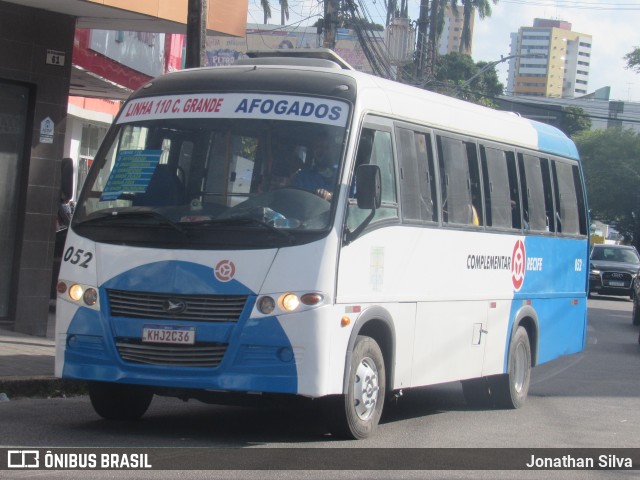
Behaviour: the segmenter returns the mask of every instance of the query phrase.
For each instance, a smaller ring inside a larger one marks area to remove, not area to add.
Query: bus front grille
[[[118,352],[123,361],[133,363],[164,366],[189,367],[204,367],[211,368],[219,365],[229,345],[221,343],[202,343],[191,345],[143,344],[140,340],[119,338],[115,341]]]
[[[109,289],[107,291],[111,316],[147,319],[172,319],[192,321],[215,322],[238,322],[247,300],[247,295],[180,295],[117,290]]]

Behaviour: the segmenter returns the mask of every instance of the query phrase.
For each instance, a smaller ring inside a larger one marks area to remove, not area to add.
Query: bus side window
[[[468,186],[470,190],[471,196],[472,224],[476,226],[485,225],[484,213],[482,203],[482,194],[480,178],[480,170],[478,160],[478,153],[477,144],[470,142],[465,142],[469,172]]]
[[[578,167],[556,161],[552,162],[552,168],[554,175],[554,180],[556,207],[556,216],[560,222],[560,232],[572,235],[580,234],[582,229],[580,215],[581,208],[578,199],[578,195],[581,195],[581,188],[577,189],[574,179],[575,175],[574,172]]]
[[[372,223],[383,219],[398,218],[398,207],[396,189],[396,181],[394,159],[392,147],[391,134],[386,131],[368,129],[364,129],[361,135],[369,135],[373,140],[373,146],[369,161],[370,164],[374,164],[379,166],[381,174],[381,184],[382,202],[381,207],[376,210]],[[358,208],[354,198],[349,201],[349,211],[347,219],[347,227],[350,231],[354,231],[365,219],[370,212]]]
[[[526,228],[532,231],[541,232],[549,231],[549,221],[545,206],[545,188],[543,182],[543,170],[541,164],[541,159],[535,156],[524,154],[519,154],[519,164],[521,185],[521,189],[523,193],[523,218]]]
[[[482,146],[480,150],[483,169],[484,188],[487,225],[500,228],[520,228],[520,212],[517,181],[513,153],[489,147]]]
[[[583,187],[581,180],[580,171],[578,165],[572,165],[572,171],[575,191],[576,193],[576,198],[578,205],[579,233],[584,236],[588,235],[588,228],[586,210],[586,205]]]
[[[437,222],[435,178],[433,154],[431,144],[431,138],[429,134],[418,132],[403,128],[396,129],[399,157],[402,205],[403,219],[411,222],[428,223]]]
[[[373,148],[370,163],[378,165],[381,171],[382,191],[382,198],[383,208],[385,204],[393,207],[396,211],[383,216],[397,216],[397,207],[396,184],[395,171],[392,148],[391,136],[390,132],[376,131],[374,137]]]
[[[552,183],[550,166],[547,158],[540,158],[543,178],[544,197],[545,207],[545,212],[548,224],[548,231],[553,232],[560,231],[561,227],[560,224],[560,220],[556,214],[554,204]]]
[[[480,225],[482,221],[479,180],[479,172],[474,144],[464,142],[460,140],[438,135],[437,140],[438,153],[441,178],[442,206],[442,216],[444,224],[471,225]]]
[[[521,197],[520,185],[518,181],[518,176],[516,164],[515,154],[512,150],[506,153],[507,157],[507,167],[509,176],[510,196],[510,202],[512,209],[512,228],[519,229],[523,228]]]

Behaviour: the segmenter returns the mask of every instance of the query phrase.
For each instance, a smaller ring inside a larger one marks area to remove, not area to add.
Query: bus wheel
[[[633,303],[632,324],[636,326],[640,325],[640,307],[638,303],[640,299],[634,298]]]
[[[136,420],[143,416],[147,410],[153,398],[153,392],[145,387],[134,385],[128,385],[109,383],[91,383],[89,386],[89,394],[92,406],[98,415],[109,420]]]
[[[369,437],[377,426],[382,412],[385,395],[385,369],[383,356],[377,342],[370,337],[358,336],[353,350],[348,382],[348,390],[346,394],[328,399],[327,418],[330,424],[332,433],[337,436],[355,439],[363,439]]]
[[[462,384],[463,394],[466,402],[469,406],[478,408],[491,407],[493,403],[490,393],[489,384],[487,378],[483,377],[465,380],[461,382]]]
[[[508,372],[504,374],[494,376],[489,378],[490,384],[491,395],[497,407],[513,409],[520,408],[524,403],[527,396],[530,383],[531,367],[531,349],[528,335],[525,327],[519,326],[516,331],[510,343],[508,361]]]

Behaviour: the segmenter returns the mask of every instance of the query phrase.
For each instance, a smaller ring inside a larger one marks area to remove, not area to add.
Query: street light
[[[456,96],[460,93],[467,87],[468,87],[473,80],[486,71],[494,67],[500,63],[507,61],[514,58],[528,58],[545,57],[545,54],[515,54],[504,57],[506,56],[501,55],[500,59],[489,63],[484,66],[476,73],[464,82],[457,87]]]

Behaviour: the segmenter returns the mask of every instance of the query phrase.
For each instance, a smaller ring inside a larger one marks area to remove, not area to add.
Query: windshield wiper
[[[290,245],[293,245],[295,238],[291,233],[283,229],[273,226],[268,223],[254,218],[246,217],[236,217],[234,218],[212,219],[190,222],[183,222],[182,225],[206,226],[221,225],[257,225],[265,228],[271,232],[273,232],[286,239]]]
[[[187,230],[180,225],[155,210],[149,209],[131,209],[127,210],[112,210],[104,212],[97,212],[91,215],[86,219],[79,222],[75,225],[86,225],[99,222],[105,220],[127,219],[139,217],[142,218],[152,218],[160,221],[160,224],[168,225],[185,236],[188,234]]]

